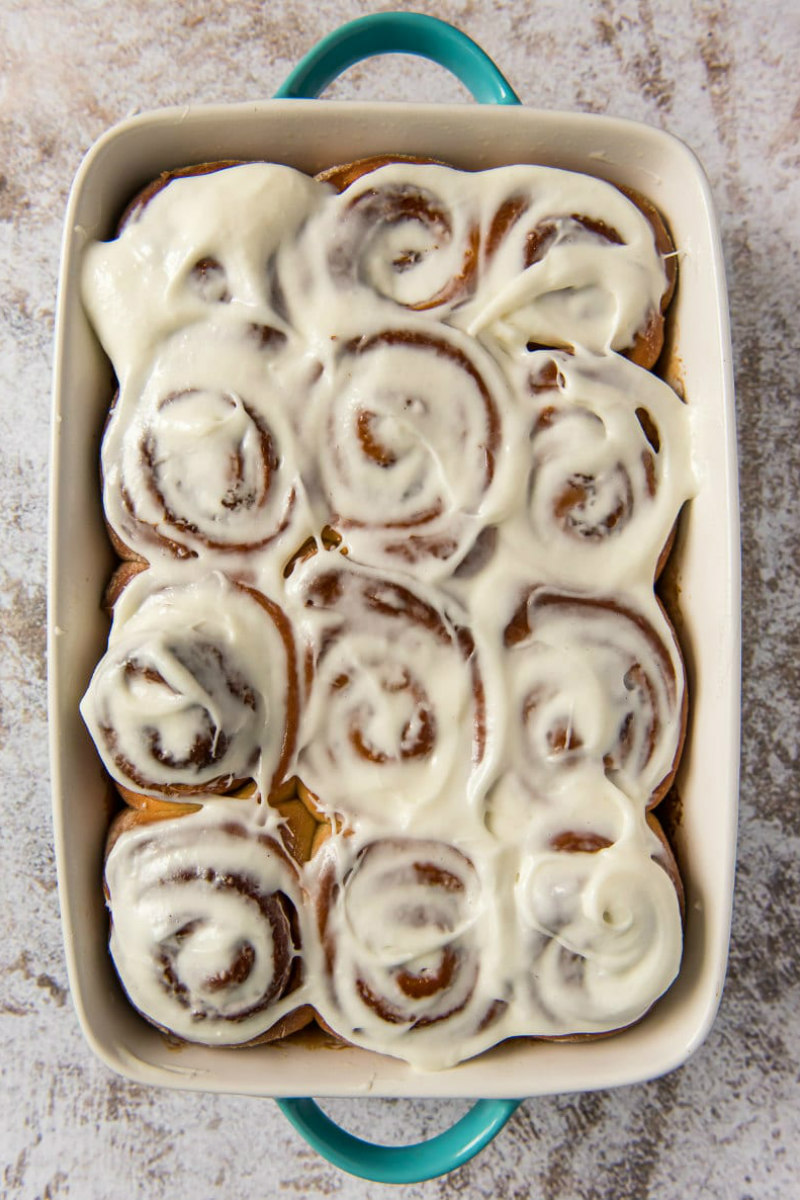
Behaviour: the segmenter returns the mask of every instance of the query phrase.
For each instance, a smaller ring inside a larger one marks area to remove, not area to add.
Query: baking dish
[[[480,1096],[492,1099],[421,1151],[368,1147],[336,1130],[309,1102],[290,1101],[285,1111],[317,1148],[346,1169],[377,1179],[401,1181],[430,1177],[464,1162],[502,1126],[520,1097],[621,1085],[655,1077],[681,1064],[703,1040],[714,1018],[725,973],[735,852],[739,703],[739,603],[738,510],[731,360],[722,257],[707,183],[695,157],[666,133],[618,119],[523,109],[497,69],[468,38],[440,22],[412,14],[380,14],[345,25],[306,57],[271,102],[164,110],[130,119],[105,134],[88,153],[74,182],[66,218],[57,319],[51,489],[49,633],[51,746],[56,849],[70,984],[83,1031],[96,1053],[113,1069],[141,1083],[269,1096]],[[613,1037],[579,1043],[509,1042],[443,1073],[420,1074],[398,1061],[350,1048],[295,1042],[240,1051],[185,1046],[178,1052],[132,1011],[116,980],[106,949],[107,923],[99,881],[109,810],[107,786],[77,707],[108,630],[98,604],[113,562],[103,524],[97,476],[99,439],[111,389],[111,370],[88,325],[79,297],[79,259],[88,240],[112,236],[116,219],[133,193],[164,170],[203,161],[252,158],[285,163],[313,174],[330,164],[388,151],[441,158],[466,170],[526,161],[585,171],[644,193],[665,214],[680,254],[680,286],[669,317],[669,376],[689,400],[698,493],[680,524],[672,586],[680,593],[680,633],[691,687],[691,732],[679,779],[681,813],[674,838],[688,894],[684,962],[676,984],[639,1024]],[[485,106],[336,103],[296,98],[314,94],[360,57],[391,50],[422,53],[452,68]]]

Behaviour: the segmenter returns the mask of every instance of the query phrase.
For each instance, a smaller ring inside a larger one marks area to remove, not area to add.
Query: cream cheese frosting
[[[160,1027],[209,1044],[245,1043],[303,1004],[342,1039],[428,1069],[448,1067],[509,1037],[608,1032],[640,1018],[669,985],[681,964],[681,904],[674,866],[646,816],[674,777],[686,725],[685,676],[678,643],[652,588],[681,507],[693,492],[690,411],[665,382],[621,355],[659,314],[670,283],[648,217],[613,186],[584,175],[527,165],[469,174],[436,164],[388,162],[341,190],[288,168],[259,162],[173,179],[132,212],[116,240],[89,246],[82,273],[85,305],[120,382],[102,444],[104,510],[118,547],[145,567],[117,599],[108,647],[81,707],[105,766],[120,785],[159,799],[192,799],[200,811],[126,830],[115,842],[106,865],[114,960],[131,1002]],[[329,836],[308,862],[289,862],[280,847],[284,817],[268,801],[275,788],[295,775],[310,791]],[[276,941],[304,968],[287,992],[287,967],[271,968]],[[211,795],[250,780],[256,795],[246,800]],[[279,894],[278,908],[252,899]],[[246,879],[244,890],[213,882]]]

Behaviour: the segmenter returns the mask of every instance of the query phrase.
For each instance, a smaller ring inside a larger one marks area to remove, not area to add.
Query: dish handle
[[[447,1173],[468,1162],[499,1133],[518,1106],[519,1100],[480,1100],[453,1126],[429,1140],[405,1146],[390,1146],[367,1142],[345,1131],[333,1122],[311,1098],[277,1100],[285,1116],[310,1145],[330,1163],[358,1177],[381,1183],[407,1184],[428,1180]]]
[[[458,29],[432,16],[405,12],[383,12],[352,20],[325,37],[299,62],[275,94],[275,98],[315,98],[342,72],[364,58],[389,53],[409,53],[427,58],[449,69],[481,103],[515,105],[521,102],[497,66],[474,41]],[[414,1183],[444,1175],[470,1160],[502,1129],[520,1102],[515,1100],[480,1100],[452,1127],[428,1141],[403,1147],[380,1145],[365,1141],[338,1127],[311,1098],[295,1098],[276,1101],[289,1121],[314,1149],[332,1164],[356,1176],[382,1183]]]
[[[315,98],[342,72],[365,58],[390,53],[405,53],[425,57],[448,69],[462,82],[479,102],[518,106],[520,100],[497,66],[481,47],[463,32],[438,18],[412,12],[381,12],[356,19],[343,25],[325,37],[302,58],[275,94],[275,98]]]

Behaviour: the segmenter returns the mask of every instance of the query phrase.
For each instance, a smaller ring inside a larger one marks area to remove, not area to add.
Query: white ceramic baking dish
[[[737,803],[739,704],[739,537],[732,374],[723,262],[708,184],[695,157],[683,144],[663,132],[621,120],[512,107],[502,106],[337,103],[291,99],[227,106],[189,107],[140,115],[112,129],[89,151],[74,182],[66,218],[57,323],[52,456],[49,638],[51,742],[56,849],[70,985],[81,1025],[93,1049],[112,1069],[142,1083],[270,1096],[418,1096],[521,1097],[621,1085],[658,1076],[684,1062],[706,1036],[718,1006],[725,972],[731,908]],[[334,163],[387,151],[432,156],[464,169],[533,162],[584,171],[646,194],[665,215],[680,255],[679,286],[669,319],[672,374],[684,391],[691,414],[698,492],[681,521],[676,557],[681,631],[691,690],[690,731],[678,783],[682,809],[675,839],[687,896],[685,954],[678,981],[639,1024],[613,1037],[572,1044],[515,1040],[442,1073],[420,1074],[399,1061],[355,1049],[308,1045],[307,1041],[241,1050],[174,1047],[135,1014],[122,993],[107,953],[107,921],[100,882],[109,811],[107,785],[77,707],[108,633],[99,602],[113,562],[99,506],[98,448],[112,385],[111,369],[89,327],[79,296],[79,266],[87,241],[112,236],[116,219],[133,193],[165,169],[217,159],[261,159],[285,163],[312,173]],[[339,68],[375,47],[339,58]]]

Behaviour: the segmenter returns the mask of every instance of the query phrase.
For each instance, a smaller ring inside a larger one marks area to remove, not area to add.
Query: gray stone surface
[[[612,113],[660,125],[688,141],[706,166],[719,210],[729,272],[738,394],[744,570],[744,721],[739,866],[730,970],[718,1022],[689,1065],[658,1082],[611,1092],[525,1102],[503,1134],[478,1159],[445,1179],[404,1189],[405,1195],[608,1200],[619,1198],[774,1200],[800,1195],[800,1039],[798,1035],[798,806],[800,506],[793,488],[800,486],[800,402],[794,357],[800,353],[797,293],[800,234],[800,14],[793,0],[538,0],[534,4],[443,0],[412,6],[450,18],[477,39],[501,65],[527,104]],[[0,0],[0,736],[2,907],[0,914],[0,1195],[11,1200],[158,1198],[179,1195],[379,1197],[387,1188],[354,1180],[329,1167],[300,1141],[270,1101],[155,1091],[117,1079],[92,1056],[79,1031],[67,991],[53,859],[46,740],[45,655],[45,556],[51,343],[61,221],[69,185],[84,151],[108,125],[137,109],[204,100],[231,101],[268,96],[315,38],[349,18],[384,6],[334,0],[156,3],[149,0]],[[436,67],[401,59],[356,67],[330,90],[337,98],[454,100],[466,94]],[[327,1106],[348,1127],[378,1139],[408,1141],[446,1126],[464,1105],[360,1100]]]

